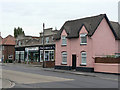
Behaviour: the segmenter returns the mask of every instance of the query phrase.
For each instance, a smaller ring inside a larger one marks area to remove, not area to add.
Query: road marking
[[[8,79],[17,83],[24,84],[28,84],[39,83],[54,82],[70,81],[75,80],[73,79],[63,78],[59,77],[49,76],[42,75],[30,73],[23,72],[8,70],[3,70],[3,74],[2,72],[3,78],[4,78]]]

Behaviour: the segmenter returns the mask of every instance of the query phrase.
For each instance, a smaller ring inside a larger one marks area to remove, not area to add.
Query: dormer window
[[[82,45],[86,45],[87,43],[87,34],[80,34],[80,44]]]
[[[18,44],[20,47],[22,43],[21,42],[20,40],[18,43]]]
[[[50,43],[49,42],[49,37],[46,37],[46,44]]]
[[[66,36],[62,36],[62,45],[67,45],[67,43]]]

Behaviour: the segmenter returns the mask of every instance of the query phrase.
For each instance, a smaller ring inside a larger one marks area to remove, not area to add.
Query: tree
[[[25,34],[22,28],[18,27],[19,28],[14,28],[14,35],[15,39],[18,35],[25,35]]]

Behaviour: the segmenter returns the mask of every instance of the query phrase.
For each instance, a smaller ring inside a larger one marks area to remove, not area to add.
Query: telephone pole
[[[43,68],[45,68],[44,61],[44,32],[45,24],[43,22]]]

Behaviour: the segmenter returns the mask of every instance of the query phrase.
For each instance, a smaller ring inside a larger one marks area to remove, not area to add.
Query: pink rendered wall
[[[94,66],[94,71],[97,72],[102,72],[115,73],[120,73],[120,70],[118,68],[120,65],[120,64],[109,64],[99,63],[95,63]]]
[[[64,65],[67,66],[72,66],[72,54],[76,54],[77,58],[77,67],[94,67],[94,59],[92,59],[96,56],[110,55],[115,53],[116,51],[117,53],[118,48],[116,48],[116,41],[114,36],[105,19],[102,20],[102,21],[95,32],[92,37],[87,37],[87,45],[80,45],[80,34],[83,33],[89,33],[85,30],[87,29],[83,26],[80,32],[79,33],[79,38],[77,38],[67,39],[67,46],[62,46],[61,43],[62,45],[62,41],[61,39],[56,41],[56,54],[55,59],[56,57],[55,61],[56,59],[55,65],[59,65],[65,66],[61,64],[62,63],[62,59],[61,52],[63,51],[67,51],[67,65]],[[86,51],[87,55],[87,66],[80,66],[81,62],[81,51]],[[66,35],[67,36],[66,32],[65,31],[64,29],[61,35],[62,37],[62,35]]]
[[[76,54],[77,56],[77,61],[76,59],[77,63],[77,67],[93,67],[93,58],[91,57],[92,55],[92,41],[88,36],[87,39],[87,45],[80,45],[80,34],[85,33],[87,34],[88,33],[85,27],[83,26],[80,32],[79,33],[79,38],[75,39],[71,39],[70,41],[71,45],[71,49],[70,47],[71,52],[70,57],[71,57],[70,60],[71,60],[70,64],[72,67],[72,54]],[[81,52],[84,51],[87,53],[87,66],[80,66],[81,62]]]
[[[116,40],[116,52],[114,53],[120,53],[120,40]]]
[[[56,59],[55,65],[61,65],[62,63],[62,59],[61,52],[69,50],[68,49],[67,50],[68,46],[69,43],[67,39],[67,46],[62,46],[62,39],[61,39],[57,41],[56,42],[56,51],[55,49],[56,54],[55,59],[56,57],[55,61]],[[67,36],[66,32],[65,31],[64,29],[61,35],[62,36],[63,35]],[[67,63],[69,62],[67,59]],[[69,55],[68,52],[67,55]],[[69,57],[67,57],[68,60]]]
[[[87,37],[87,45],[80,45],[80,38],[71,39],[67,39],[67,46],[61,46],[62,40],[61,39],[58,41],[56,41],[56,60],[55,65],[61,65],[62,59],[61,54],[62,51],[67,51],[67,65],[64,66],[73,66],[72,65],[72,54],[76,54],[77,58],[76,62],[77,60],[77,67],[79,67],[81,63],[81,51],[86,51],[87,53],[87,66],[85,67],[93,67],[93,58],[91,57],[92,53],[92,41],[91,43],[92,40],[91,39]],[[84,26],[83,26],[79,34],[80,35],[82,33],[86,33],[87,34],[88,33],[85,28]],[[62,36],[63,35],[67,35],[64,29],[61,35]],[[63,66],[65,65],[62,65]]]
[[[114,36],[110,28],[105,19],[103,19],[96,31],[92,37],[93,41],[93,55],[95,56],[99,56],[103,55],[101,56],[108,55],[113,55],[116,51],[117,53],[116,49],[117,51],[116,46],[116,41]]]

